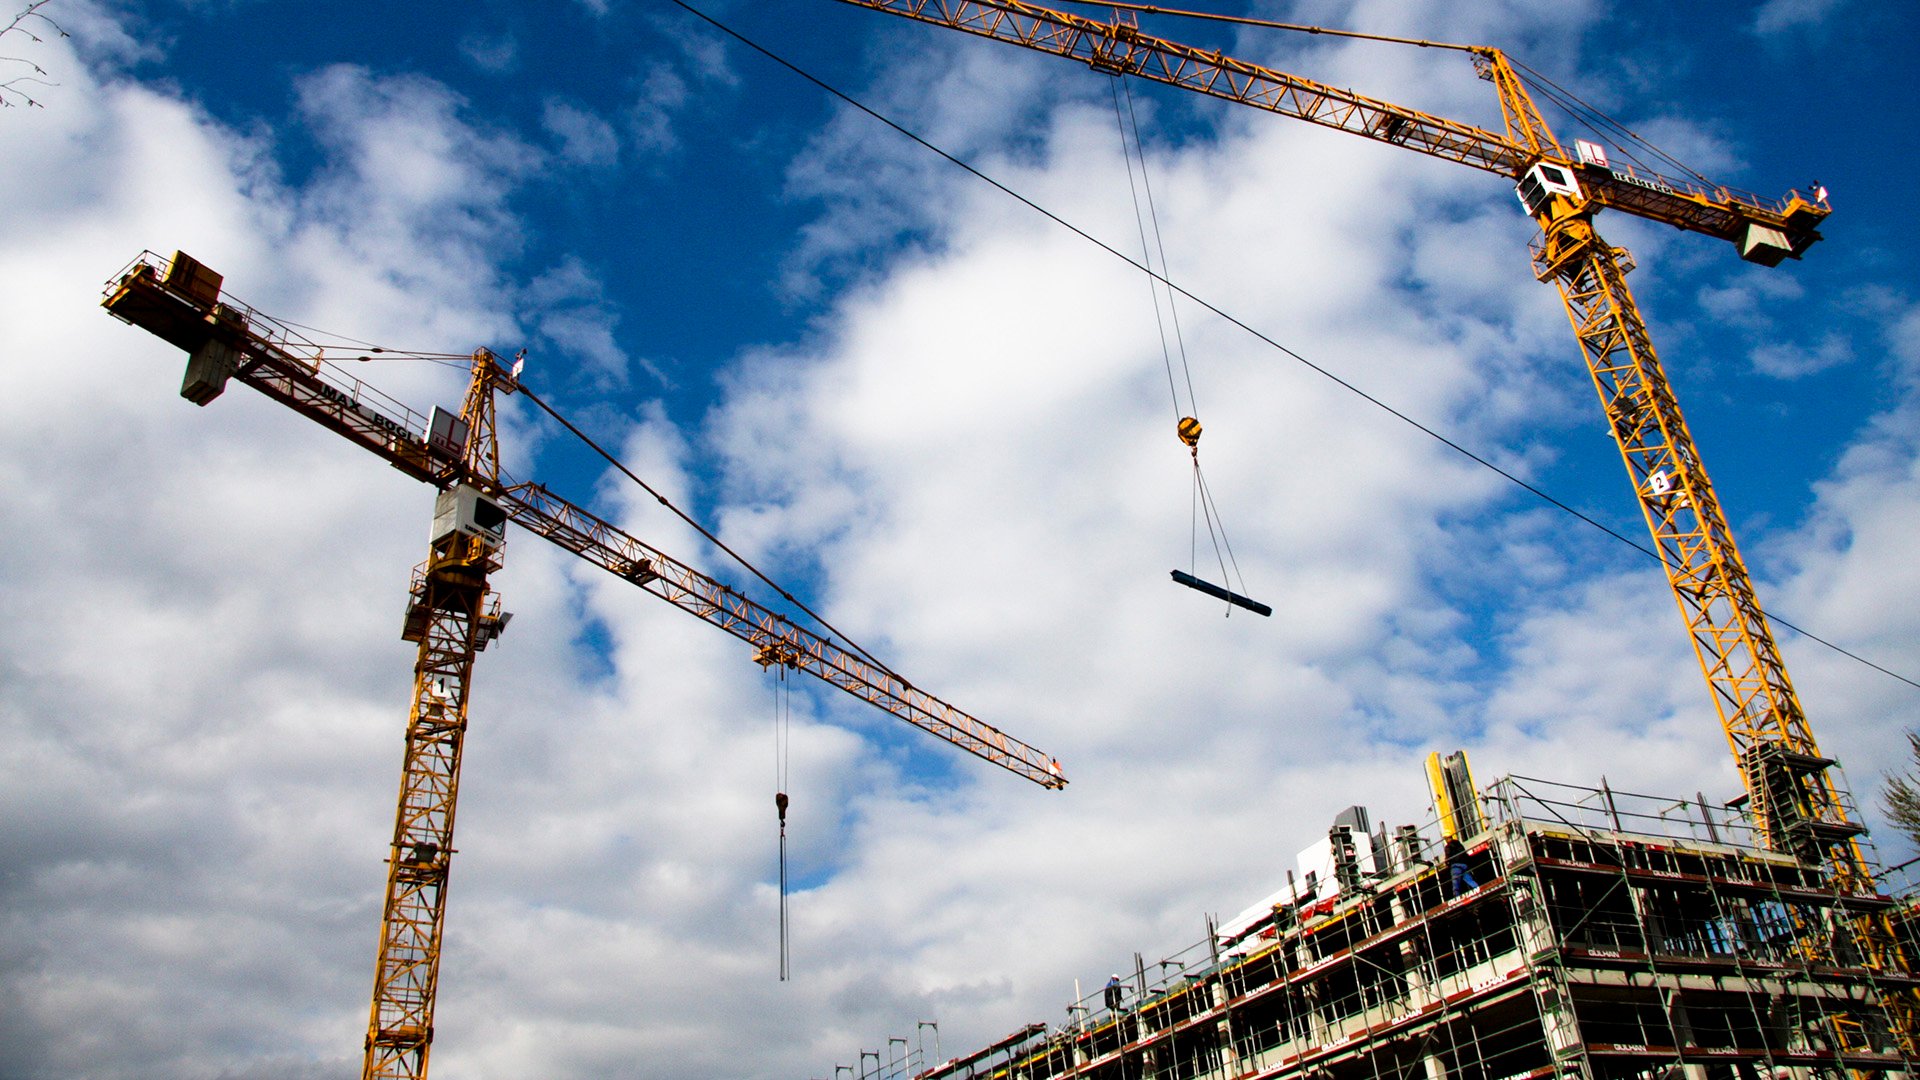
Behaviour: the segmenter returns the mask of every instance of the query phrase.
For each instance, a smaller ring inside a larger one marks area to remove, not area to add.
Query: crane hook
[[[1177,425],[1177,433],[1180,440],[1190,448],[1197,457],[1197,446],[1203,429],[1201,424],[1195,417],[1181,417]]]

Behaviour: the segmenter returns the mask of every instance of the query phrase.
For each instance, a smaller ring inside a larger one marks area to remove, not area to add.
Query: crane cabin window
[[[503,542],[507,513],[500,505],[471,485],[461,484],[438,494],[430,541],[436,544],[456,534],[476,537],[487,543],[497,546]]]

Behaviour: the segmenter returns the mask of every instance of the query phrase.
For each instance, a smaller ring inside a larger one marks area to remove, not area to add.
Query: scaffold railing
[[[1482,789],[1488,829],[1466,840],[1461,879],[1450,875],[1436,819],[1368,837],[1391,854],[1366,873],[1288,893],[1265,916],[1207,923],[1207,936],[1155,962],[1134,954],[1115,994],[1098,984],[1069,1005],[1058,1023],[1035,1022],[973,1054],[928,1066],[914,1080],[1105,1080],[1151,1075],[1158,1080],[1406,1080],[1410,1077],[1657,1078],[1703,1060],[1723,1062],[1767,1076],[1910,1074],[1912,1049],[1891,1021],[1898,1002],[1920,993],[1920,978],[1877,962],[1860,926],[1887,917],[1892,898],[1837,889],[1821,868],[1769,850],[1741,807],[1507,775]]]

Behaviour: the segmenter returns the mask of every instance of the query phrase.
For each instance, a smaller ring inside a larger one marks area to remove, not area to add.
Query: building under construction
[[[1597,1080],[1741,1080],[1907,1074],[1915,1060],[1904,1020],[1920,983],[1887,947],[1896,903],[1871,887],[1847,887],[1819,865],[1770,850],[1743,810],[1507,776],[1476,794],[1459,755],[1431,766],[1439,815],[1431,825],[1372,831],[1364,808],[1345,810],[1277,896],[1209,930],[1208,939],[1153,965],[1135,959],[1128,979],[1070,1006],[1063,1025],[1032,1024],[977,1052],[911,1073],[924,1080],[1087,1078],[1091,1080],[1273,1078],[1280,1080],[1504,1080],[1553,1076]]]

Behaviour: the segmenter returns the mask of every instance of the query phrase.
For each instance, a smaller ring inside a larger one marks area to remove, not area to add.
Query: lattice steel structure
[[[402,635],[418,648],[370,1018],[364,1045],[363,1077],[420,1079],[428,1070],[469,690],[475,657],[504,629],[507,618],[489,587],[509,520],[754,646],[756,659],[772,657],[1043,788],[1058,790],[1068,783],[1056,759],[914,686],[873,659],[853,654],[534,483],[517,483],[500,472],[495,399],[518,389],[512,374],[487,350],[476,351],[461,412],[417,413],[325,360],[322,350],[289,326],[222,294],[223,278],[180,252],[165,260],[147,251],[109,284],[103,302],[108,311],[189,353],[181,395],[202,406],[217,398],[231,380],[248,385],[438,490],[429,558],[415,574]]]
[[[1392,852],[1365,870],[1353,865],[1264,915],[1152,964],[1135,957],[1118,1009],[1098,993],[1068,1006],[1066,1023],[1030,1023],[991,1045],[916,1073],[916,1080],[1795,1080],[1903,1080],[1918,1062],[1900,1034],[1896,1002],[1920,989],[1920,978],[1869,962],[1876,936],[1862,931],[1897,911],[1895,900],[1767,847],[1747,815],[1703,804],[1507,776],[1487,790],[1491,827],[1465,844],[1473,886],[1454,894],[1432,824],[1367,838],[1332,832],[1338,844]]]
[[[447,491],[437,502],[430,556],[416,571],[402,634],[418,646],[399,797],[391,849],[369,1025],[364,1047],[363,1077],[417,1080],[427,1074],[442,945],[445,909],[472,670],[477,654],[505,628],[499,598],[488,588],[488,576],[500,567],[499,521],[462,521],[461,511],[485,506],[465,487]],[[471,481],[497,480],[499,470],[494,407],[496,386],[505,377],[492,353],[475,354],[469,392],[456,431],[465,431],[458,450]]]
[[[1088,64],[1095,71],[1161,83],[1508,177],[1542,234],[1534,246],[1536,275],[1557,285],[1614,432],[1742,778],[1766,835],[1779,850],[1822,861],[1841,878],[1869,874],[1854,838],[1861,832],[1842,783],[1815,743],[1729,528],[1624,277],[1633,264],[1624,250],[1607,245],[1593,229],[1594,216],[1606,208],[1731,242],[1745,259],[1770,266],[1801,255],[1820,238],[1818,227],[1830,211],[1823,190],[1767,199],[1721,185],[1611,165],[1600,146],[1561,145],[1508,57],[1493,47],[1420,41],[1407,44],[1469,53],[1479,76],[1495,86],[1505,130],[1488,130],[1144,32],[1128,10],[1169,14],[1150,5],[1122,4],[1106,22],[1017,0],[838,0],[845,3]]]

